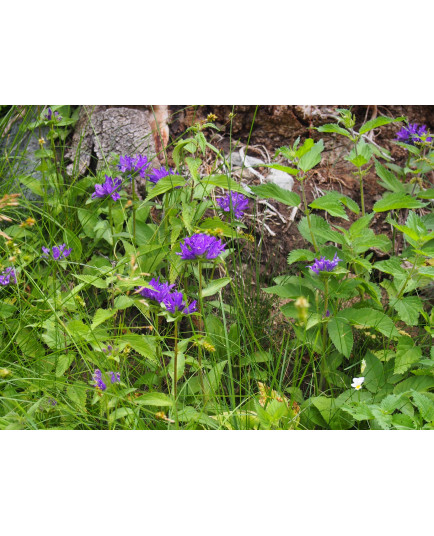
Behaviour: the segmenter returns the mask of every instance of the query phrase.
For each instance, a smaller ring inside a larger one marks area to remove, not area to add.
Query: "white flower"
[[[361,371],[359,371],[363,374],[366,368],[367,364],[365,359],[363,359],[361,363]]]
[[[353,387],[357,390],[360,390],[365,379],[364,377],[360,377],[358,378],[353,378],[353,383],[350,385]]]

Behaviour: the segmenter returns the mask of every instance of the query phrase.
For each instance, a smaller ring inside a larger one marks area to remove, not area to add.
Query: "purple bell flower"
[[[415,142],[422,143],[421,137],[427,135],[427,126],[423,125],[419,127],[416,123],[414,124],[409,124],[408,127],[403,127],[396,135],[396,139],[401,142],[414,146]],[[431,142],[433,138],[428,136],[425,141],[427,142]]]
[[[184,299],[182,292],[174,292],[169,294],[163,299],[162,303],[169,312],[173,314],[180,313],[187,315],[192,313],[197,310],[197,302],[195,299],[188,307]]]
[[[93,382],[94,380],[96,389],[98,389],[102,391],[106,390],[107,386],[106,385],[102,379],[102,374],[100,370],[99,369],[95,369],[93,377]]]
[[[175,285],[174,284],[170,285],[167,283],[160,283],[159,276],[157,279],[153,278],[149,283],[152,288],[141,287],[142,288],[137,289],[143,297],[149,299],[154,300],[160,303],[167,295]]]
[[[49,107],[47,111],[44,116],[44,119],[50,121],[53,119],[53,117],[58,121],[62,121],[62,117],[56,110],[53,115],[53,113],[51,108]]]
[[[150,163],[145,155],[136,154],[134,157],[126,156],[120,156],[120,163],[117,168],[122,172],[138,172],[141,177],[145,179],[147,167],[149,167]]]
[[[15,270],[11,267],[7,267],[0,275],[0,285],[5,286],[9,285],[11,281],[16,284],[16,277]]]
[[[119,191],[122,185],[122,179],[119,178],[115,179],[106,175],[105,176],[106,180],[102,185],[98,184],[95,185],[95,191],[92,195],[92,199],[97,198],[104,198],[110,195],[115,202],[120,199]]]
[[[208,235],[204,233],[199,233],[186,238],[185,238],[184,243],[180,242],[181,252],[175,254],[180,255],[183,260],[206,259],[214,259],[220,255],[225,249],[225,244],[219,239],[213,236]]]
[[[222,197],[217,199],[217,203],[224,212],[230,212],[232,207],[233,212],[236,219],[241,219],[244,213],[248,206],[249,202],[248,198],[243,195],[243,194],[235,192],[231,192]]]
[[[163,178],[170,175],[175,175],[179,176],[179,174],[175,171],[171,169],[172,168],[166,169],[163,165],[160,169],[154,168],[152,169],[150,174],[148,175],[148,179],[153,183],[155,184],[161,180]]]
[[[319,259],[315,259],[314,265],[308,266],[314,273],[319,274],[319,272],[330,272],[339,264],[337,263],[343,260],[338,257],[336,252],[332,260],[326,260],[324,256]]]
[[[121,382],[120,381],[120,373],[110,372],[109,373],[111,376],[111,382],[112,384]]]
[[[72,248],[67,249],[66,244],[60,244],[62,245],[52,247],[52,251],[51,253],[50,248],[42,246],[43,255],[42,256],[43,258],[47,258],[52,254],[53,259],[56,260],[66,259],[70,254],[72,250]]]

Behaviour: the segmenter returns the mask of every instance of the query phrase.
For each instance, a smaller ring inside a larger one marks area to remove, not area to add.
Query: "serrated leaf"
[[[274,183],[269,183],[256,186],[251,186],[251,190],[257,195],[262,198],[268,199],[271,198],[277,200],[277,201],[289,206],[295,207],[300,205],[301,201],[300,197],[295,192],[291,192],[282,188]]]
[[[115,309],[125,309],[133,305],[134,305],[135,301],[131,298],[129,296],[121,295],[114,300],[114,305]]]
[[[348,220],[348,217],[339,198],[331,193],[330,193],[318,198],[308,205],[315,209],[327,211],[330,215]]]
[[[324,145],[323,140],[318,141],[320,142],[315,143],[311,149],[301,157],[299,161],[298,166],[302,171],[307,172],[318,164],[321,160],[321,154],[324,149]]]
[[[324,124],[316,129],[320,132],[333,133],[337,133],[347,137],[350,138],[352,137],[351,133],[347,130],[335,124]]]
[[[199,175],[198,171],[203,161],[199,158],[195,158],[187,157],[185,160],[191,174],[194,179],[199,180]]]
[[[290,254],[288,256],[287,261],[289,265],[299,261],[307,261],[309,262],[314,260],[315,258],[315,253],[309,250],[301,249],[295,249],[297,250],[292,250]]]
[[[225,278],[217,279],[212,281],[207,287],[202,290],[202,296],[205,297],[214,295],[216,293],[230,283],[231,279],[231,278],[227,277]]]
[[[173,406],[173,399],[167,395],[163,393],[157,392],[149,392],[135,399],[135,403],[141,405],[160,406],[169,407]]]
[[[349,359],[354,341],[351,327],[348,322],[346,322],[341,319],[335,317],[330,320],[327,325],[329,335],[333,343],[339,352]]]
[[[412,392],[412,397],[416,406],[418,409],[422,417],[425,421],[430,422],[434,421],[434,403],[426,396],[416,391]]]
[[[404,186],[399,179],[397,179],[395,175],[389,170],[383,166],[375,159],[375,167],[377,175],[383,180],[379,184],[384,188],[396,193],[404,193],[405,195],[405,190]]]
[[[434,188],[429,188],[431,189],[428,189],[418,192],[417,197],[424,199],[430,199],[428,200],[434,199]]]
[[[260,167],[265,167],[277,170],[282,171],[289,174],[294,176],[298,174],[299,171],[296,169],[281,165],[282,164],[264,164]]]
[[[156,353],[156,345],[154,337],[136,334],[126,334],[118,338],[120,349],[122,349],[128,344],[137,352],[144,357],[149,359],[154,362],[158,363],[158,359]]]
[[[409,195],[401,193],[392,193],[388,194],[374,204],[373,209],[376,212],[383,212],[391,210],[396,210],[406,208],[423,208],[426,204],[419,201],[413,197]]]
[[[340,233],[331,229],[329,224],[321,217],[311,213],[310,218],[312,232],[318,245],[321,245],[328,241],[335,242],[342,244],[344,243],[344,238]],[[313,244],[313,242],[307,219],[305,215],[301,220],[298,226],[298,230],[304,239]]]
[[[93,330],[98,326],[116,314],[116,310],[114,309],[98,309],[95,313],[91,327],[92,331]]]
[[[426,376],[412,376],[397,384],[393,390],[393,394],[398,394],[409,391],[413,389],[417,391],[426,391],[434,387],[434,377]]]
[[[107,288],[108,285],[107,282],[99,278],[92,275],[72,274],[75,277],[81,281],[100,289]]]
[[[360,134],[364,134],[374,129],[384,125],[396,122],[404,121],[404,117],[400,117],[395,119],[394,118],[390,118],[383,116],[381,116],[366,122],[361,128],[359,132]]]
[[[414,326],[418,325],[418,322],[420,313],[423,309],[423,305],[421,300],[416,296],[408,296],[395,301],[391,303],[392,307],[396,310],[401,320],[407,324],[407,325]]]
[[[248,196],[248,194],[244,188],[239,184],[231,178],[226,175],[221,174],[219,175],[213,175],[206,177],[202,178],[199,184],[202,184],[205,188],[209,185],[217,186],[224,189],[241,193],[246,196]]]
[[[158,182],[152,189],[144,202],[145,203],[154,198],[164,193],[165,193],[185,184],[185,180],[183,177],[176,175],[169,175],[162,178]]]
[[[398,337],[399,333],[396,328],[392,320],[382,312],[371,308],[349,308],[340,311],[336,316],[347,320],[352,323],[363,326],[365,328],[372,328],[382,333],[387,337]]]
[[[118,419],[123,418],[134,415],[134,410],[131,408],[125,407],[121,407],[123,408],[118,408],[109,414],[109,421],[112,422]]]
[[[57,357],[56,369],[55,373],[56,377],[61,377],[66,371],[70,366],[75,357],[73,353],[68,353],[70,354],[61,354],[61,355]]]
[[[412,365],[420,361],[422,355],[422,351],[420,347],[414,346],[414,341],[409,337],[400,337],[397,347],[395,361],[394,374],[402,374],[406,372]]]

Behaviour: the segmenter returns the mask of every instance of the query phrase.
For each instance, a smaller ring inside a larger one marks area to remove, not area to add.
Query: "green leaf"
[[[41,180],[35,178],[31,176],[21,176],[20,178],[19,176],[19,181],[23,184],[35,194],[40,196],[43,197],[44,195],[44,191],[42,185]]]
[[[417,391],[426,391],[434,387],[434,377],[426,376],[412,376],[397,384],[393,390],[393,394],[398,394],[409,391],[413,389]]]
[[[199,180],[199,175],[198,171],[203,161],[199,158],[195,158],[187,157],[185,160],[191,174],[194,179]]]
[[[398,395],[394,394],[387,395],[381,402],[380,406],[382,410],[383,411],[389,414],[393,413],[396,409],[402,406],[402,397],[402,393]]]
[[[75,356],[72,352],[68,354],[61,354],[61,355],[57,357],[56,371],[55,372],[56,377],[61,377],[66,371],[69,368],[73,361]]]
[[[383,366],[380,360],[372,353],[368,351],[365,356],[366,368],[364,374],[365,380],[363,385],[369,392],[376,393],[383,387],[385,383],[384,370]]]
[[[380,271],[395,276],[393,277],[402,278],[407,276],[407,271],[401,267],[401,260],[397,257],[392,257],[389,259],[384,261],[380,261],[374,264],[374,268]]]
[[[173,399],[167,395],[163,393],[157,392],[148,392],[143,395],[135,399],[135,403],[141,405],[159,406],[164,407],[169,407],[173,406]]]
[[[311,149],[301,157],[299,161],[298,166],[302,171],[307,172],[318,164],[321,160],[321,154],[324,149],[324,145],[323,140],[318,141],[320,142],[315,143]]]
[[[382,333],[389,338],[394,337],[398,337],[399,333],[396,328],[392,320],[382,312],[374,309],[366,308],[349,308],[339,311],[337,316],[346,320],[354,324],[360,325],[366,328],[372,328]]]
[[[359,132],[361,134],[363,134],[381,126],[395,122],[400,122],[404,120],[404,117],[399,117],[395,119],[394,118],[390,118],[383,116],[381,116],[366,122],[361,128]]]
[[[126,334],[119,337],[119,344],[121,350],[128,344],[137,352],[144,357],[154,362],[158,363],[158,359],[156,353],[156,345],[154,337],[136,334]]]
[[[374,204],[373,209],[376,212],[383,212],[391,210],[396,210],[404,208],[422,208],[427,205],[419,201],[413,197],[409,195],[402,193],[392,193],[390,194],[386,194],[382,199],[378,201]]]
[[[117,310],[113,309],[98,309],[95,313],[91,327],[91,330],[94,330],[96,327],[115,315]]]
[[[7,318],[11,317],[17,309],[14,305],[8,304],[4,302],[0,301],[0,318],[6,319]]]
[[[89,386],[81,382],[70,385],[67,389],[66,393],[70,400],[76,404],[81,411],[86,412],[86,407],[87,391],[89,388]]]
[[[295,207],[300,205],[301,201],[300,197],[295,193],[284,189],[277,185],[273,183],[269,183],[256,186],[251,186],[251,190],[257,195],[262,198],[266,199],[271,198],[276,200],[286,205]]]
[[[84,208],[78,208],[77,212],[78,218],[83,229],[85,235],[90,238],[94,238],[96,233],[95,232],[95,228],[99,220],[97,215],[92,211],[88,210]]]
[[[315,253],[309,250],[301,249],[295,249],[297,250],[292,250],[290,254],[288,256],[287,261],[289,265],[299,261],[307,261],[309,262],[314,260],[315,258]]]
[[[179,352],[177,356],[177,377],[178,381],[181,379],[184,373],[185,369],[185,355],[181,352]],[[165,354],[170,354],[172,357],[171,361],[169,362],[168,369],[169,374],[171,377],[173,381],[174,377],[174,352],[166,352]]]
[[[132,408],[122,407],[123,408],[118,408],[111,413],[110,413],[109,417],[109,421],[112,422],[118,419],[123,418],[134,415],[134,411]]]
[[[354,341],[351,327],[347,322],[335,317],[331,319],[328,323],[328,332],[331,339],[338,351],[348,358],[350,357]]]
[[[183,186],[185,184],[185,180],[183,177],[176,175],[169,175],[164,177],[158,181],[158,183],[154,186],[144,202],[145,203],[154,198],[164,193],[174,189],[179,186]]]
[[[396,310],[401,320],[407,324],[407,325],[414,326],[418,325],[418,322],[420,313],[423,309],[423,305],[421,300],[416,296],[408,296],[395,301],[391,303],[392,307]]]
[[[104,289],[102,288],[107,288],[108,284],[107,282],[99,278],[92,275],[71,274],[73,275],[73,276],[89,285],[91,285],[97,288]]]
[[[318,245],[321,245],[328,241],[343,244],[344,240],[343,236],[338,232],[331,229],[329,224],[321,217],[311,213],[310,218],[312,232]],[[303,238],[309,242],[313,243],[312,237],[310,231],[307,218],[303,217],[298,225],[298,229]]]
[[[278,164],[262,164],[261,167],[265,167],[285,172],[291,175],[297,175],[299,171],[296,169],[285,166]]]
[[[403,184],[396,177],[391,171],[384,167],[375,159],[375,168],[378,176],[382,179],[379,183],[382,187],[396,193],[405,193],[405,189]]]
[[[400,337],[397,347],[395,361],[394,374],[402,374],[406,372],[410,369],[413,364],[418,363],[422,356],[422,351],[420,347],[414,346],[414,341],[409,337]]]
[[[337,133],[347,137],[350,138],[352,137],[351,133],[347,130],[343,128],[336,124],[326,124],[321,126],[316,129],[320,132],[333,133]]]
[[[418,409],[422,417],[425,421],[430,422],[434,421],[434,403],[426,396],[416,391],[412,391],[412,397],[416,406]]]
[[[70,230],[65,228],[64,231],[64,242],[66,243],[67,247],[72,249],[70,259],[74,261],[80,261],[82,253],[82,247],[81,242],[74,233]]]
[[[225,278],[217,279],[212,281],[207,287],[202,290],[202,296],[204,297],[211,296],[215,294],[221,289],[231,282],[231,278],[227,277]]]
[[[323,210],[327,211],[331,216],[339,217],[348,220],[348,217],[345,211],[341,202],[335,195],[331,194],[327,194],[319,198],[310,203],[309,206],[314,209]]]
[[[201,230],[214,230],[219,229],[223,231],[223,236],[228,238],[232,238],[237,237],[238,233],[229,225],[216,216],[212,218],[206,218],[199,226]]]
[[[429,188],[431,189],[428,189],[418,192],[417,197],[424,199],[430,199],[428,200],[434,199],[434,188]]]
[[[231,178],[226,175],[221,174],[219,175],[213,175],[206,177],[202,178],[199,184],[202,184],[205,188],[209,185],[217,186],[224,189],[241,193],[246,196],[249,196],[245,189]]]
[[[120,309],[125,309],[133,305],[134,305],[135,301],[131,298],[129,296],[121,295],[114,300],[114,308],[119,310]]]

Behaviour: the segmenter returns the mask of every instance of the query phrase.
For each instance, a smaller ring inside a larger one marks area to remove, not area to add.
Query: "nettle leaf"
[[[396,328],[392,320],[382,312],[371,308],[350,308],[339,311],[337,316],[354,324],[360,325],[366,328],[373,328],[389,338],[394,337],[399,337],[399,333]]]
[[[306,139],[303,144],[296,152],[296,158],[300,158],[308,152],[309,152],[314,145],[314,140],[310,138]],[[294,151],[298,145],[298,143],[300,140],[300,138],[297,138],[296,142],[295,142],[293,147]]]
[[[115,315],[116,313],[116,309],[97,309],[96,313],[95,313],[91,327],[93,331],[96,327]]]
[[[434,188],[429,188],[431,189],[428,189],[418,192],[417,197],[424,199],[430,199],[428,200],[434,199]]]
[[[378,182],[382,187],[395,193],[404,193],[405,195],[405,190],[404,186],[399,179],[397,179],[395,175],[389,170],[383,166],[376,160],[375,163],[375,168],[378,176],[383,180]]]
[[[402,374],[406,372],[412,365],[420,361],[422,355],[422,351],[420,347],[414,346],[414,341],[409,337],[399,337],[396,353],[395,363],[394,374]]]
[[[328,241],[335,242],[340,244],[344,244],[344,237],[338,232],[331,229],[329,224],[321,217],[311,213],[310,217],[311,225],[313,234],[318,245],[321,245]],[[303,217],[298,225],[298,229],[303,238],[312,244],[312,238],[309,227],[307,218]]]
[[[318,141],[320,142],[315,143],[311,149],[301,157],[299,161],[298,166],[302,171],[307,172],[318,164],[321,160],[321,154],[324,149],[324,145],[323,140]]]
[[[183,177],[176,175],[169,175],[162,178],[158,182],[152,189],[146,198],[145,203],[154,198],[162,194],[174,189],[179,186],[183,186],[185,184],[185,180]]]
[[[345,357],[349,358],[350,356],[354,341],[351,327],[349,323],[337,317],[331,319],[328,323],[328,332],[331,339],[333,343],[339,352],[343,354]]]
[[[399,117],[395,119],[394,118],[390,118],[383,116],[381,116],[374,119],[368,121],[363,125],[359,131],[360,134],[364,134],[374,129],[384,125],[396,122],[400,122],[404,120],[404,117]]]
[[[374,264],[374,268],[380,271],[394,276],[398,278],[407,277],[407,271],[401,267],[401,260],[397,257],[392,257],[389,259],[384,261],[380,261]]]
[[[393,390],[393,394],[399,394],[405,392],[411,391],[413,389],[419,392],[428,390],[434,388],[434,377],[426,376],[413,376],[406,379],[396,385]]]
[[[156,353],[156,342],[154,337],[136,334],[126,334],[118,338],[119,348],[121,351],[128,344],[138,353],[144,357],[154,362],[159,363]]]
[[[345,159],[351,162],[355,166],[359,168],[368,163],[372,156],[372,146],[364,142],[362,139],[357,145],[357,151],[354,147],[349,154]]]
[[[291,168],[287,166],[284,166],[280,164],[262,164],[261,167],[265,167],[285,172],[289,174],[294,176],[298,174],[298,169]]]
[[[366,364],[366,368],[364,373],[365,381],[363,385],[372,393],[375,393],[384,386],[385,382],[384,370],[383,365],[379,359],[371,352],[368,351],[364,357]]]
[[[73,275],[73,276],[89,285],[91,285],[97,288],[104,289],[102,288],[107,288],[108,284],[107,282],[99,278],[92,275],[71,274]]]
[[[408,325],[412,326],[416,326],[418,323],[420,313],[423,309],[423,305],[421,300],[416,296],[408,296],[395,301],[395,302],[390,304],[397,312],[401,320]]]
[[[350,138],[352,137],[351,133],[347,130],[343,128],[336,124],[326,124],[321,126],[316,129],[320,132],[333,133],[337,133],[347,137]]]
[[[382,251],[387,252],[391,249],[392,244],[390,240],[387,236],[382,234],[376,236],[371,229],[365,229],[363,233],[359,236],[353,239],[352,244],[354,250],[356,254],[360,254],[372,248],[376,248]]]
[[[422,417],[425,421],[430,422],[434,421],[434,403],[426,396],[416,391],[412,391],[412,396],[414,403],[418,409]]]
[[[206,187],[210,185],[216,186],[224,189],[233,191],[241,193],[246,196],[249,195],[243,187],[232,179],[226,175],[221,174],[219,175],[212,175],[201,179],[200,184]]]
[[[167,395],[163,393],[157,392],[148,392],[134,400],[135,403],[141,405],[159,406],[164,407],[169,407],[173,406],[173,399]]]
[[[257,195],[262,198],[268,199],[271,198],[286,205],[295,207],[300,205],[301,201],[300,197],[294,192],[288,191],[273,183],[269,183],[256,186],[251,186],[251,190]]]
[[[332,216],[340,217],[348,221],[348,217],[343,207],[343,203],[340,201],[339,197],[331,193],[325,195],[315,200],[308,205],[312,208],[320,210],[325,210]]]
[[[187,157],[185,160],[191,174],[194,179],[199,180],[199,175],[198,171],[203,161],[199,158],[195,158]]]
[[[365,214],[365,216],[363,216],[357,219],[349,228],[350,236],[354,238],[364,231],[369,225],[375,215],[374,213],[370,214]]]
[[[297,249],[292,251],[291,252],[288,256],[287,261],[289,265],[299,261],[306,261],[310,262],[314,260],[315,258],[315,253],[309,250],[301,249]]]
[[[413,197],[407,194],[401,193],[393,193],[387,194],[382,199],[378,201],[374,204],[373,209],[376,212],[383,212],[391,210],[396,210],[404,208],[422,208],[426,206],[426,204],[419,201]]]
[[[217,279],[212,281],[207,287],[202,290],[202,296],[204,297],[211,296],[215,294],[231,282],[231,278],[227,277],[225,278]]]

